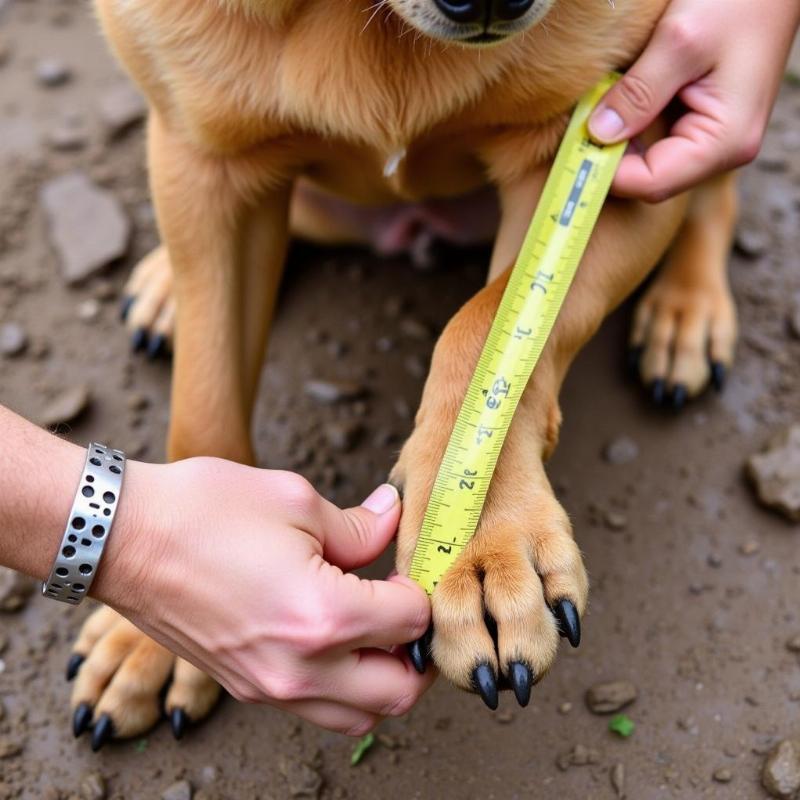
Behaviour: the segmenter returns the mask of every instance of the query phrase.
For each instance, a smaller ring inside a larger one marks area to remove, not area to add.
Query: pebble
[[[100,98],[98,108],[101,119],[109,139],[115,139],[143,120],[147,112],[147,105],[142,95],[130,83],[126,82],[107,90]]]
[[[283,756],[279,762],[279,770],[284,777],[287,783],[289,794],[292,798],[318,798],[323,787],[323,779],[319,771],[312,766],[295,758]]]
[[[346,381],[332,381],[316,379],[305,381],[304,391],[307,396],[319,403],[329,405],[357,399],[365,395],[367,390],[360,384]]]
[[[13,323],[6,323],[0,326],[0,354],[7,357],[14,357],[22,354],[26,349],[29,342],[27,334],[20,324],[11,322]]]
[[[86,410],[91,402],[91,395],[87,386],[80,385],[63,390],[53,401],[47,405],[41,414],[39,420],[40,425],[48,428],[63,423],[71,422]]]
[[[720,568],[723,563],[723,559],[718,553],[712,552],[707,557],[707,563],[709,567],[716,568]]]
[[[581,744],[576,744],[570,751],[560,754],[556,760],[556,764],[561,771],[565,771],[571,766],[583,766],[599,763],[599,753],[596,749],[587,747]]]
[[[72,77],[72,72],[69,66],[61,60],[53,58],[41,59],[36,65],[35,70],[36,78],[39,84],[48,88],[53,88],[61,86],[70,81]]]
[[[621,531],[625,529],[628,521],[626,515],[620,512],[611,510],[608,510],[604,512],[603,520],[606,528],[612,531]]]
[[[741,555],[748,557],[755,555],[760,551],[760,543],[756,540],[747,540],[739,545],[738,550]]]
[[[162,800],[192,800],[193,792],[192,785],[186,780],[181,780],[174,783],[162,792],[161,796]]]
[[[20,754],[23,749],[23,744],[7,736],[2,736],[0,739],[0,760],[3,759],[11,758]]]
[[[765,230],[749,227],[741,227],[736,231],[735,242],[736,249],[742,254],[750,258],[757,258],[763,255],[767,251],[770,241],[768,234]]]
[[[624,800],[625,796],[625,768],[623,763],[617,761],[611,769],[609,776],[611,785],[617,796],[620,800]]]
[[[18,612],[25,608],[33,592],[34,582],[28,577],[8,568],[0,567],[0,611],[10,613]]]
[[[80,791],[83,800],[104,800],[107,796],[107,788],[105,780],[102,774],[98,772],[92,772],[85,775],[81,782]]]
[[[763,786],[770,795],[781,800],[792,800],[800,789],[800,740],[787,739],[778,743],[768,754],[763,765],[761,780]]]
[[[65,121],[58,124],[47,133],[46,140],[50,148],[56,151],[65,152],[70,152],[83,149],[88,143],[89,139],[87,130],[81,126],[73,124],[68,121]]]
[[[364,433],[364,428],[360,423],[354,422],[331,422],[326,424],[323,430],[323,437],[331,449],[344,453],[352,451]]]
[[[762,453],[751,456],[747,463],[747,473],[755,487],[758,498],[762,504],[775,510],[793,521],[800,521],[800,423],[796,423],[773,438]]]
[[[81,302],[78,308],[78,316],[80,320],[87,323],[91,323],[97,320],[101,311],[101,306],[99,301],[95,298],[89,298]]]
[[[713,772],[712,776],[713,780],[719,783],[729,783],[733,778],[733,774],[731,770],[725,767],[720,767]]]
[[[787,650],[791,652],[800,654],[800,632],[787,640],[785,644]]]
[[[639,448],[636,442],[630,437],[624,435],[616,438],[609,442],[604,448],[603,455],[607,462],[614,465],[623,465],[633,462],[638,456],[639,452]]]
[[[114,195],[94,184],[84,172],[77,171],[56,178],[46,183],[41,191],[41,202],[47,218],[51,242],[58,255],[63,277],[68,284],[78,283],[126,254],[131,236],[131,223]]]
[[[563,715],[570,713],[573,707],[572,703],[568,701],[561,703],[558,707],[558,712]]]
[[[638,690],[631,681],[620,680],[596,684],[587,690],[585,698],[586,705],[593,714],[609,714],[620,710],[635,701],[638,695]]]

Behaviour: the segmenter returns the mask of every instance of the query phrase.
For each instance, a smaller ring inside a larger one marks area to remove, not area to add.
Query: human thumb
[[[634,137],[648,127],[692,76],[688,65],[675,62],[673,55],[657,36],[637,62],[606,94],[590,116],[588,127],[591,138],[601,144],[608,144]]]
[[[324,521],[323,554],[326,560],[345,570],[353,569],[370,563],[383,552],[396,532],[401,508],[399,494],[396,488],[390,484],[382,484],[358,507],[342,510],[329,502],[324,509]]]

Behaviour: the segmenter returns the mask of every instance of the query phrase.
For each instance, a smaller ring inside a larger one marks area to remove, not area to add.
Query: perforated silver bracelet
[[[125,454],[121,451],[112,449],[98,443],[91,443],[88,448],[86,461],[61,544],[49,577],[42,585],[42,594],[47,597],[74,605],[79,604],[88,594],[98,568],[103,551],[111,530],[119,500],[125,471]]]

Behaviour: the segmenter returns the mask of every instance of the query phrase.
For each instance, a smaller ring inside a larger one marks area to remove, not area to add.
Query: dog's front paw
[[[73,733],[77,737],[92,728],[91,747],[96,751],[112,738],[126,738],[142,734],[154,725],[162,715],[162,703],[168,714],[175,738],[181,738],[187,723],[203,718],[214,705],[219,695],[219,685],[191,664],[175,657],[110,608],[103,607],[88,618],[75,645],[67,667],[67,678],[74,681],[71,702],[73,713]],[[161,692],[172,674],[173,679],[164,701]]]
[[[561,633],[576,648],[580,641],[580,620],[587,605],[588,579],[566,514],[552,493],[540,461],[527,464],[516,463],[523,454],[509,441],[499,463],[476,534],[436,587],[432,599],[432,631],[409,648],[416,667],[422,671],[429,654],[445,677],[464,689],[478,692],[490,709],[498,706],[498,689],[511,687],[521,707],[528,704],[532,686],[545,675],[554,661]],[[404,489],[404,507],[398,541],[398,569],[407,573],[445,440],[441,432],[433,448],[430,436],[418,428],[403,450],[393,477]],[[439,432],[448,430],[453,426],[439,425]],[[511,435],[523,435],[512,429]]]

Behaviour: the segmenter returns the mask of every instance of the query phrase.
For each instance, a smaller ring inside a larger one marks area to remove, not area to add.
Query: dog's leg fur
[[[719,389],[732,362],[737,330],[735,307],[728,280],[727,265],[737,213],[737,199],[734,174],[730,173],[708,181],[694,191],[688,214],[663,266],[638,304],[631,336],[632,357],[639,360],[640,378],[650,389],[656,402],[663,402],[668,396],[676,407],[682,406],[686,398],[698,395],[711,380]]]
[[[445,676],[465,689],[475,688],[474,669],[484,663],[507,676],[514,661],[528,666],[537,680],[550,668],[558,643],[557,625],[547,606],[568,598],[582,615],[586,608],[588,580],[566,515],[553,494],[542,465],[557,443],[560,420],[558,392],[570,362],[608,313],[641,281],[665,250],[683,218],[687,200],[684,196],[657,206],[614,201],[607,204],[547,346],[527,388],[506,440],[476,536],[436,588],[433,598],[433,657]],[[397,569],[407,572],[433,481],[470,377],[508,278],[508,266],[519,248],[543,183],[541,173],[500,189],[504,216],[496,246],[489,285],[468,302],[449,323],[437,344],[413,434],[404,447],[393,476],[404,488],[404,506],[398,541]],[[497,650],[483,619],[486,611],[497,622]]]
[[[170,460],[200,455],[211,455],[253,464],[250,440],[250,417],[286,250],[289,186],[273,179],[269,154],[224,160],[202,155],[168,130],[155,113],[151,117],[149,143],[150,170],[159,221],[166,248],[154,257],[170,260],[155,266],[159,269],[172,269],[180,330],[175,356],[169,448]],[[219,686],[192,665],[174,657],[118,616],[104,608],[88,620],[75,652],[88,656],[78,674],[72,701],[74,709],[84,702],[94,707],[94,721],[108,713],[116,736],[136,736],[154,723],[160,713],[158,695],[175,663],[173,681],[164,704],[169,713],[179,708],[193,721],[207,714],[218,696]],[[102,636],[90,636],[92,630],[102,628]]]

